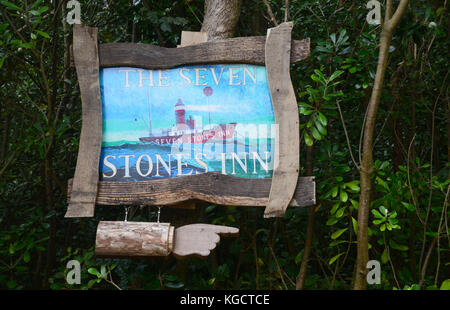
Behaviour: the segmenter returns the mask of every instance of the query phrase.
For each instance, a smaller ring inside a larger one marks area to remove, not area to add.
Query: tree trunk
[[[368,246],[368,225],[370,204],[371,182],[371,175],[373,171],[373,138],[377,111],[381,96],[386,69],[388,61],[389,49],[392,39],[393,33],[405,11],[407,7],[409,0],[402,0],[391,19],[392,7],[392,0],[388,0],[386,4],[386,10],[385,19],[381,35],[379,55],[375,80],[370,100],[367,109],[367,117],[364,128],[363,152],[360,173],[360,186],[361,190],[358,213],[357,255],[354,289],[358,290],[365,289],[367,285],[366,279],[367,271],[366,265],[369,259]]]
[[[205,11],[203,23],[201,29],[202,32],[206,32],[208,36],[208,41],[213,41],[233,37],[239,17],[241,8],[242,0],[230,0],[226,1],[220,0],[205,0]]]

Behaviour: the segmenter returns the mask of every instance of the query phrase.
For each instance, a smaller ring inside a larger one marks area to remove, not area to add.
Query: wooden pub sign
[[[74,178],[69,181],[69,205],[65,217],[93,217],[95,205],[122,205],[169,206],[192,200],[200,200],[222,205],[245,206],[265,206],[264,217],[282,217],[288,206],[301,207],[315,205],[315,183],[313,177],[299,177],[299,113],[290,75],[290,64],[309,58],[309,39],[291,40],[292,23],[288,22],[268,30],[266,37],[244,37],[201,43],[173,48],[165,48],[147,44],[119,43],[97,44],[97,28],[75,24],[73,30],[73,56],[80,88],[82,105],[82,126],[77,163]],[[235,228],[204,224],[188,225],[175,229],[167,223],[100,222],[97,232],[96,254],[100,256],[146,256],[175,254],[180,256],[193,255],[206,256],[219,240],[218,234],[235,235],[239,230]],[[196,248],[192,243],[203,244]]]

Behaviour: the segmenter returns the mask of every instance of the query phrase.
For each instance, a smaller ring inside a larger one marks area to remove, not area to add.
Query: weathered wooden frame
[[[315,186],[314,177],[298,177],[299,165],[299,145],[298,120],[298,109],[289,73],[290,64],[308,58],[310,54],[310,38],[299,41],[291,39],[292,23],[284,23],[277,27],[269,29],[267,37],[245,37],[209,42],[178,48],[167,48],[144,44],[120,43],[97,44],[97,28],[74,24],[73,56],[80,86],[83,119],[77,163],[74,179],[69,181],[68,199],[69,205],[65,217],[93,217],[95,204],[112,205],[170,205],[189,200],[196,199],[224,205],[253,206],[267,206],[264,217],[283,216],[288,205],[295,206],[310,206],[315,204]],[[247,179],[211,172],[203,174],[175,178],[137,182],[99,181],[98,167],[102,140],[102,112],[99,81],[99,68],[124,66],[139,67],[149,69],[166,69],[182,65],[209,64],[215,63],[243,63],[259,65],[266,65],[269,85],[275,117],[275,123],[279,125],[275,154],[279,159],[275,166],[272,179]]]

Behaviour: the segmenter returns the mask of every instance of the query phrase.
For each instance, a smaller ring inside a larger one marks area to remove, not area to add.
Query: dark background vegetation
[[[179,262],[174,257],[126,260],[95,259],[92,254],[98,220],[123,220],[123,207],[97,207],[94,219],[65,219],[67,180],[74,175],[81,125],[81,105],[75,70],[70,65],[68,52],[72,34],[71,26],[62,21],[66,13],[66,1],[32,0],[0,2],[0,289],[71,289],[76,288],[117,289],[294,289],[304,251],[308,214],[308,208],[289,209],[282,219],[263,219],[263,208],[226,207],[200,203],[196,212],[162,209],[162,218],[240,227],[239,238],[224,238],[213,254],[206,259],[190,258]],[[380,285],[368,285],[369,289],[439,289],[450,285],[449,257],[450,241],[448,223],[450,137],[449,68],[449,26],[446,0],[412,0],[394,35],[375,131],[372,204],[369,222],[369,257],[381,261],[382,281]],[[346,0],[290,1],[289,15],[294,24],[293,39],[311,38],[311,59],[291,66],[291,76],[298,99],[301,123],[301,173],[316,175],[317,194],[310,260],[306,270],[304,289],[352,289],[356,256],[356,225],[359,194],[359,172],[361,131],[376,69],[380,27],[366,24],[366,1]],[[199,31],[203,20],[204,0],[175,0],[141,1],[134,6],[130,0],[111,1],[81,1],[83,23],[99,28],[99,42],[140,42],[174,48],[179,43],[182,30]],[[273,27],[263,1],[244,0],[235,36],[265,35],[268,27]],[[77,258],[82,264],[82,285],[66,285],[66,262]],[[157,208],[135,206],[131,212],[133,221],[155,221]],[[270,4],[278,22],[284,19],[285,1],[271,0]]]

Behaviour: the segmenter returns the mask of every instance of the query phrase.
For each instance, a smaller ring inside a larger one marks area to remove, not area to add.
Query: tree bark
[[[167,223],[126,222],[101,221],[97,227],[95,255],[99,257],[132,257],[137,256],[141,257],[158,256],[167,256],[172,252],[174,233],[174,227]]]
[[[242,0],[230,0],[226,1],[220,0],[205,0],[205,11],[203,23],[201,29],[202,32],[206,32],[208,36],[208,41],[213,41],[222,39],[231,38],[234,34],[237,23],[238,22],[241,8]]]
[[[358,217],[357,251],[356,272],[354,286],[354,290],[359,290],[366,289],[367,284],[366,280],[367,270],[366,266],[369,259],[368,246],[368,226],[370,203],[371,199],[370,195],[372,186],[371,181],[371,175],[373,171],[373,153],[372,149],[375,124],[378,106],[380,101],[386,69],[388,61],[389,51],[390,44],[392,40],[393,33],[405,11],[407,7],[409,0],[402,0],[391,19],[392,7],[392,0],[388,0],[386,4],[386,10],[385,19],[381,35],[378,61],[376,75],[370,100],[367,109],[367,117],[364,128],[363,152],[360,173],[360,185],[361,191],[359,203]]]

